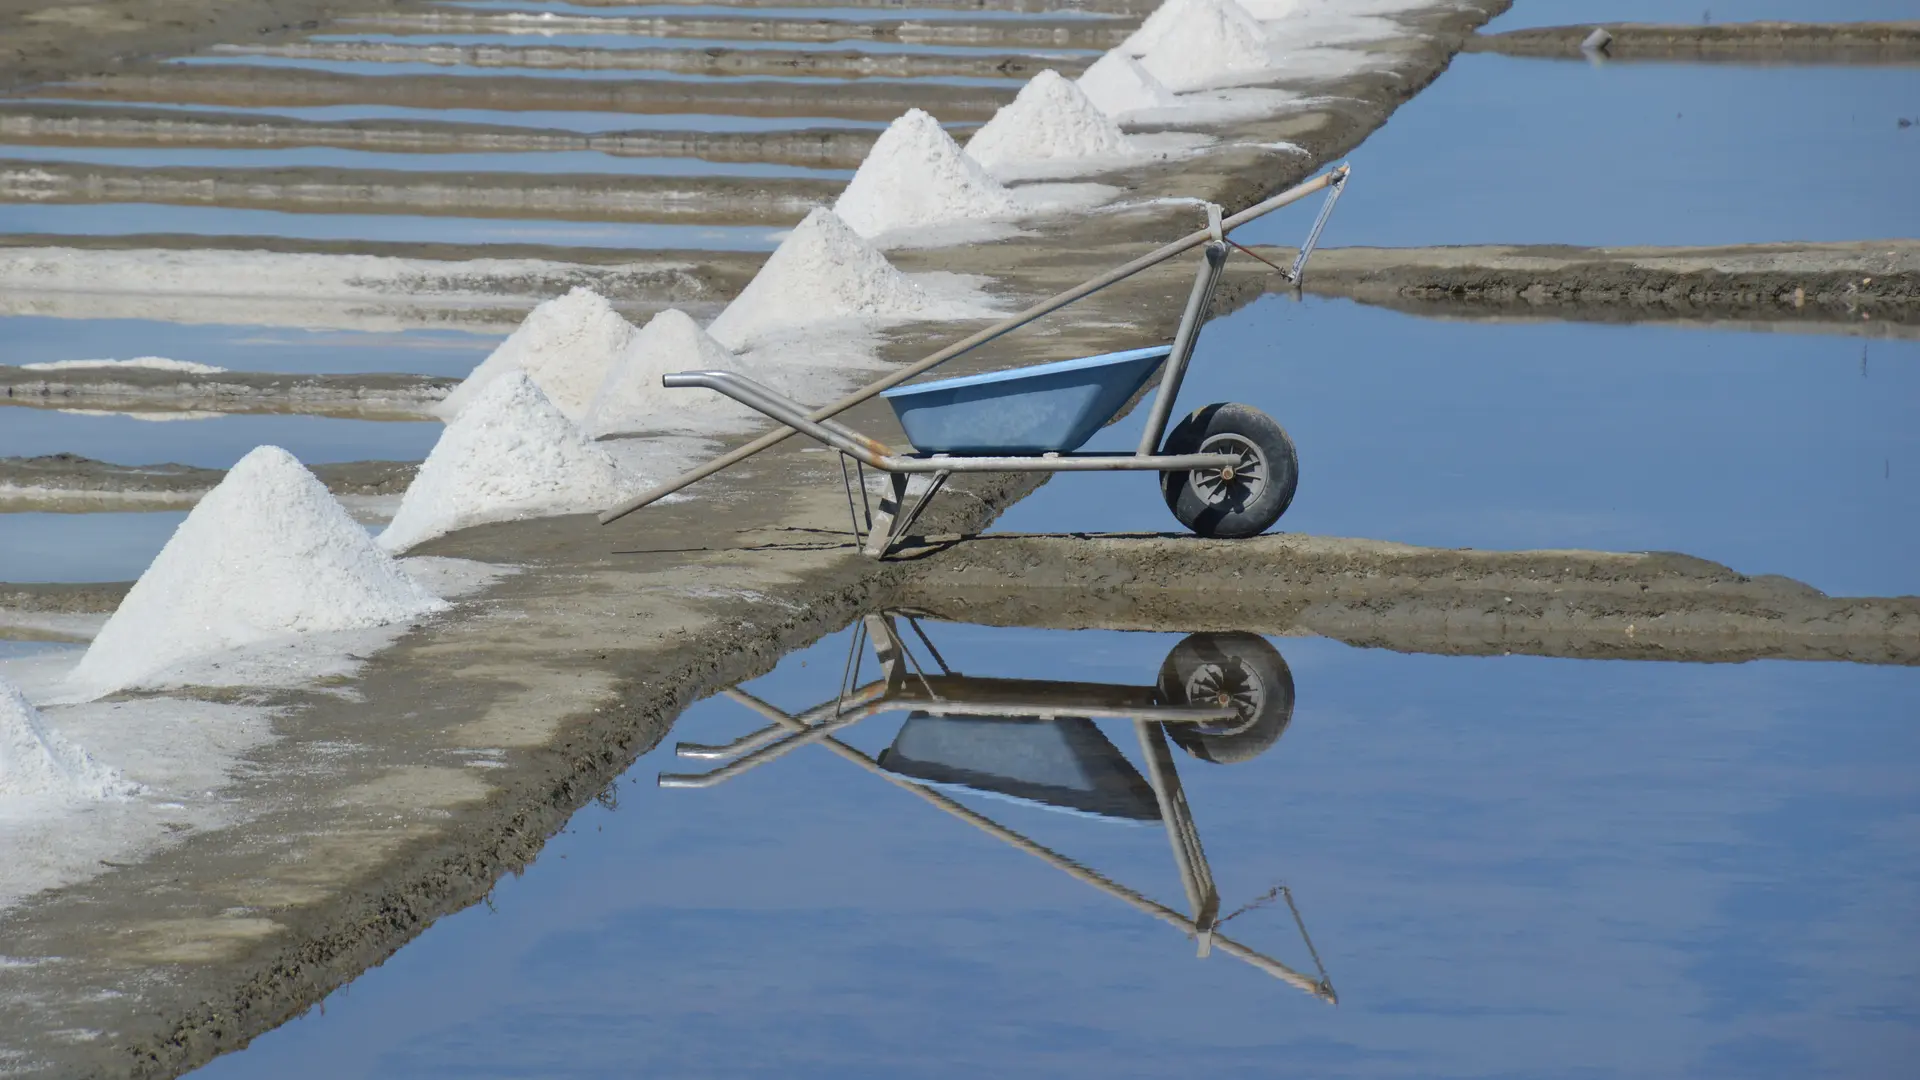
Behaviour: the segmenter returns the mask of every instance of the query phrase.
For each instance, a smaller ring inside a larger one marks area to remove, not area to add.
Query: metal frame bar
[[[1224,240],[1217,240],[1207,245],[1169,355],[1165,363],[1148,420],[1137,449],[1137,457],[1152,456],[1158,450],[1202,327],[1206,320],[1228,255],[1228,246]]]
[[[827,420],[889,389],[1105,288],[1222,236],[1227,232],[1317,192],[1342,185],[1349,174],[1349,166],[1343,165],[1223,219],[1217,227],[1203,228],[977,332],[815,411],[802,414],[805,419],[816,422]],[[604,511],[598,519],[603,526],[780,443],[801,429],[775,415],[785,425],[669,481]],[[1016,471],[1005,468],[991,471]]]

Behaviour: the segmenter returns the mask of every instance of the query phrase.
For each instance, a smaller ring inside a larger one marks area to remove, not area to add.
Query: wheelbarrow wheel
[[[1298,480],[1297,454],[1292,440],[1275,420],[1249,405],[1217,404],[1201,407],[1182,420],[1165,439],[1162,454],[1231,453],[1242,458],[1239,465],[1223,469],[1205,469],[1162,473],[1161,486],[1167,506],[1182,524],[1203,538],[1244,538],[1265,532],[1283,515],[1294,497]]]
[[[1196,633],[1181,640],[1164,660],[1158,680],[1159,696],[1170,705],[1232,706],[1238,717],[1229,721],[1166,724],[1166,730],[1174,742],[1196,758],[1222,764],[1238,763],[1256,757],[1271,747],[1290,724],[1296,693],[1291,673],[1281,654],[1265,639],[1249,632]]]

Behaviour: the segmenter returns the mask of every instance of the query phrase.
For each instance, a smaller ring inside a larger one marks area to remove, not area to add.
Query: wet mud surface
[[[140,405],[227,412],[291,412],[362,419],[421,419],[460,382],[456,379],[400,374],[296,375],[238,372],[203,374],[132,368],[45,371],[0,365],[0,398],[8,405],[49,408],[109,408]]]
[[[1761,22],[1678,25],[1639,23],[1599,23],[1528,29],[1477,35],[1466,43],[1465,52],[1492,52],[1521,57],[1582,58],[1582,45],[1597,28],[1613,35],[1603,54],[1606,58],[1624,60],[1781,62],[1785,61],[1920,64],[1920,21],[1808,23],[1765,21]]]
[[[1332,248],[1316,253],[1305,280],[1307,291],[1435,315],[1530,315],[1598,321],[1697,320],[1753,320],[1882,327],[1905,336],[1920,328],[1920,243],[1907,238],[1840,243],[1742,245],[1698,248],[1517,246],[1449,247],[1417,249]]]

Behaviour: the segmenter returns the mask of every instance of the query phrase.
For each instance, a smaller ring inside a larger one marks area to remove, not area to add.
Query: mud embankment
[[[908,555],[915,567],[896,592],[901,603],[960,621],[1065,628],[1224,630],[1316,634],[1364,646],[1458,655],[1524,654],[1592,658],[1724,661],[1764,658],[1920,665],[1920,597],[1833,598],[1790,578],[1746,576],[1719,564],[1679,554],[1432,549],[1386,542],[1281,534],[1236,541],[1145,535],[994,535],[936,545]]]
[[[1858,242],[1760,244],[1719,247],[1636,247],[1594,248],[1496,245],[1405,249],[1337,248],[1317,251],[1306,275],[1305,290],[1320,295],[1339,296],[1425,315],[1546,317],[1604,322],[1630,322],[1662,319],[1784,321],[1884,326],[1920,332],[1920,240],[1894,239]],[[1268,257],[1290,257],[1291,252],[1273,251]]]
[[[190,104],[220,107],[379,105],[427,110],[448,109],[629,113],[634,115],[711,114],[769,117],[826,117],[886,124],[911,108],[923,108],[947,122],[984,121],[1014,97],[1018,87],[992,88],[913,82],[882,83],[852,91],[838,84],[759,80],[567,79],[535,76],[357,75],[288,68],[220,65],[155,69],[81,79],[43,95],[64,100]]]
[[[235,113],[185,113],[161,109],[20,102],[0,107],[0,139],[17,145],[157,148],[166,147],[267,149],[309,147],[396,153],[542,153],[589,151],[624,157],[683,157],[730,163],[768,163],[843,170],[857,169],[878,134],[875,130],[826,127],[788,131],[705,132],[668,130],[589,133],[483,124],[383,119],[325,122]]]
[[[226,476],[224,470],[175,464],[125,465],[103,462],[67,453],[30,457],[0,458],[0,512],[154,509],[181,509],[191,507]],[[417,462],[363,461],[308,466],[336,497],[396,497],[403,494],[418,468]]]
[[[889,19],[855,20],[733,15],[607,16],[473,12],[437,9],[348,18],[342,24],[362,33],[524,34],[536,30],[542,33],[797,42],[867,41],[929,46],[1106,50],[1120,44],[1137,24],[1132,20],[1073,18],[993,19],[978,21]]]
[[[307,375],[237,372],[202,374],[130,367],[36,370],[0,365],[0,399],[6,404],[48,408],[95,409],[152,408],[163,403],[168,409],[249,413],[294,413],[361,419],[420,420],[430,418],[429,408],[452,391],[459,379],[391,373]]]
[[[1694,25],[1630,23],[1600,23],[1525,29],[1473,36],[1465,42],[1463,52],[1489,52],[1522,57],[1583,58],[1582,45],[1596,29],[1605,30],[1612,38],[1600,55],[1619,60],[1864,63],[1920,64],[1920,20],[1906,21],[1813,23],[1770,21]]]
[[[1090,62],[1085,56],[1043,57],[1017,53],[881,53],[852,50],[747,49],[733,47],[620,49],[527,45],[523,46],[434,44],[369,41],[327,42],[304,41],[270,45],[233,45],[210,50],[211,55],[347,62],[410,63],[465,67],[579,71],[655,71],[704,76],[797,76],[847,79],[968,77],[1024,80],[1049,67],[1071,76],[1079,74]]]
[[[292,210],[307,212],[417,214],[715,225],[793,225],[814,207],[829,203],[844,185],[838,181],[788,178],[672,177],[506,173],[443,174],[326,168],[235,170],[216,168],[143,168],[45,162],[9,164],[0,160],[0,197],[31,203],[139,202],[241,209]]]

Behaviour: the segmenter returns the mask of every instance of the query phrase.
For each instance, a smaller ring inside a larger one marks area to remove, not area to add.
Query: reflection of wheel
[[[1295,689],[1290,670],[1280,653],[1265,639],[1249,632],[1196,633],[1180,641],[1163,661],[1157,688],[1163,701],[1171,705],[1231,705],[1239,714],[1235,720],[1197,724],[1167,723],[1168,735],[1192,756],[1222,764],[1246,761],[1268,750],[1288,727],[1294,707]]]
[[[1182,524],[1203,537],[1239,538],[1262,534],[1282,516],[1294,497],[1298,480],[1298,460],[1293,442],[1277,422],[1255,408],[1238,404],[1215,404],[1202,407],[1183,419],[1165,439],[1162,454],[1225,453],[1239,455],[1241,463],[1224,468],[1162,473],[1161,486],[1168,507]]]

